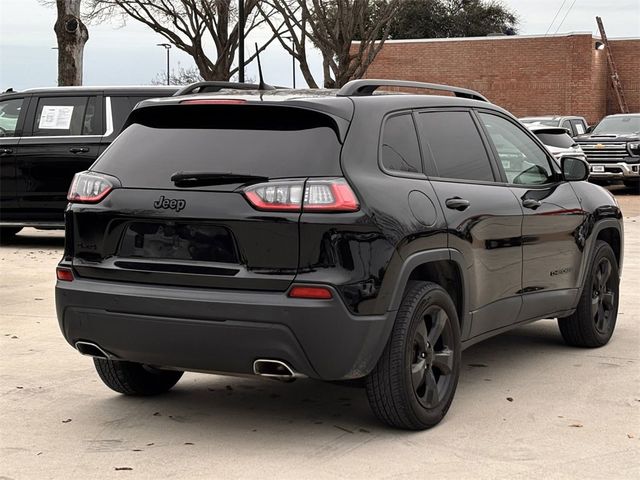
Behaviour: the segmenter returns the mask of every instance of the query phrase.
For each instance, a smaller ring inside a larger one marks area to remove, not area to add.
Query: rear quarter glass
[[[336,132],[337,128],[331,117],[314,111],[287,107],[230,105],[173,105],[160,107],[151,107],[135,112],[129,120],[130,124],[93,166],[93,170],[110,174],[120,178],[123,188],[175,188],[170,176],[179,171],[248,174],[276,178],[320,176],[340,176],[340,143]],[[191,188],[211,190],[211,186]],[[224,186],[216,188],[229,189]]]

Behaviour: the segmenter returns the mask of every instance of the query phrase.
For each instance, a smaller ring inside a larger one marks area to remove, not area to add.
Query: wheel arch
[[[461,332],[464,332],[470,318],[468,311],[469,285],[464,276],[464,260],[462,254],[454,249],[444,248],[415,253],[407,258],[403,264],[388,310],[396,311],[399,307],[409,282],[413,280],[429,281],[437,284],[444,288],[453,300],[458,315]]]
[[[586,276],[593,257],[596,245],[598,240],[602,240],[609,244],[614,252],[618,265],[619,275],[621,275],[624,256],[624,232],[620,220],[610,218],[603,219],[595,223],[585,243],[584,254],[582,260],[578,286],[579,290],[576,299],[576,304],[579,299],[586,282]]]
[[[606,226],[598,231],[597,235],[596,240],[602,240],[609,244],[614,252],[619,268],[621,267],[622,255],[621,233],[619,229],[612,226]]]

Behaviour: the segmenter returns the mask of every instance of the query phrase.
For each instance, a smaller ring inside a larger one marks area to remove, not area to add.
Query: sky
[[[57,77],[57,61],[56,38],[52,28],[55,22],[55,9],[40,5],[37,0],[0,0],[0,92],[11,87],[17,90],[41,86],[55,86]],[[142,24],[129,20],[123,27],[119,21],[89,26],[90,38],[85,47],[84,60],[84,85],[127,85],[148,84],[166,69],[166,54],[164,49],[155,45],[166,40]],[[608,38],[625,37],[640,37],[640,0],[503,0],[503,4],[516,12],[520,20],[520,34],[531,35],[550,33],[587,32],[598,33],[594,16],[602,16]],[[275,85],[292,86],[292,58],[275,42],[261,56],[265,81]],[[172,68],[191,68],[194,64],[190,57],[174,47],[170,52]],[[317,79],[321,81],[321,65],[317,53],[311,60],[311,66]],[[257,68],[252,63],[246,70],[248,77],[257,78]],[[265,32],[247,40],[247,47],[265,36]],[[298,87],[305,84],[299,71],[296,78]]]

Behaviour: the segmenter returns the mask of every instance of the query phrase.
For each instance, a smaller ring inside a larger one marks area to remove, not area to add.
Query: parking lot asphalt
[[[614,189],[625,215],[625,255],[618,326],[609,345],[595,350],[565,347],[554,321],[541,321],[515,330],[471,347],[463,353],[463,367],[457,393],[448,416],[435,429],[416,433],[392,430],[378,423],[369,410],[363,390],[304,379],[288,384],[268,380],[187,373],[170,394],[152,398],[128,398],[111,392],[99,381],[90,359],[79,355],[64,341],[57,325],[54,302],[55,267],[63,248],[63,233],[25,229],[12,244],[0,247],[0,479],[202,479],[269,478],[322,479],[345,478],[602,479],[640,478],[640,260],[640,197],[621,189]]]

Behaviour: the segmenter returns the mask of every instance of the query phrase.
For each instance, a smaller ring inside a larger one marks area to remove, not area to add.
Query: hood
[[[596,143],[609,142],[629,142],[640,141],[640,131],[632,134],[617,134],[613,133],[607,134],[585,134],[575,137],[576,141],[581,142],[592,142]]]

